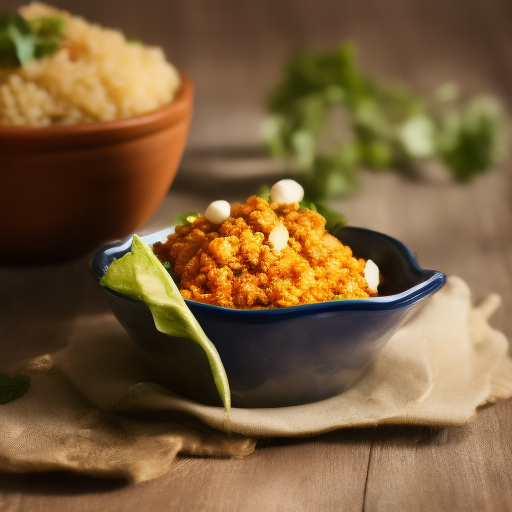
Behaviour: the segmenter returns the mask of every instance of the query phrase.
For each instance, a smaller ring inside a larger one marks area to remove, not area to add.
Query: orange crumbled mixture
[[[170,235],[165,243],[154,243],[153,250],[161,262],[169,262],[180,281],[179,285],[182,296],[186,299],[225,307],[241,309],[274,308],[334,300],[340,296],[346,299],[367,298],[376,294],[369,291],[364,275],[365,260],[353,257],[351,249],[325,231],[325,220],[319,213],[306,209],[300,209],[298,203],[288,204],[269,203],[264,199],[252,195],[245,204],[231,205],[231,216],[220,225],[213,224],[202,215],[190,224],[177,226],[174,234]],[[267,237],[281,220],[289,233],[288,244],[280,251],[276,251]]]

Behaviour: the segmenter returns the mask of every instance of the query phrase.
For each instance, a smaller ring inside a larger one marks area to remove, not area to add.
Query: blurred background
[[[508,0],[264,0],[253,1],[221,0],[53,0],[52,5],[65,9],[108,27],[119,27],[127,36],[149,44],[162,46],[169,60],[190,76],[195,88],[195,111],[187,147],[178,176],[172,187],[170,197],[151,221],[148,230],[168,224],[175,213],[185,210],[201,212],[212,199],[243,200],[263,183],[272,183],[286,172],[281,162],[268,157],[259,132],[269,91],[280,81],[284,63],[300,49],[329,50],[345,41],[353,41],[361,69],[371,76],[403,82],[421,96],[449,80],[458,84],[462,99],[486,93],[497,99],[509,116],[512,97],[512,3]],[[509,284],[512,274],[512,201],[508,163],[466,184],[459,184],[434,173],[421,180],[411,180],[394,173],[362,173],[360,193],[348,198],[330,201],[331,206],[344,212],[349,223],[385,232],[402,240],[419,254],[420,264],[460,276],[467,280],[477,297],[495,291],[501,293],[507,304],[512,304],[512,295]],[[2,8],[17,8],[25,2],[1,0]]]
[[[195,168],[198,157],[207,152],[219,153],[228,152],[233,156],[261,150],[259,126],[264,114],[264,104],[268,92],[280,79],[284,62],[299,49],[327,50],[346,40],[354,42],[361,68],[370,75],[403,81],[419,93],[426,93],[448,80],[457,82],[466,96],[484,92],[492,94],[510,107],[512,38],[511,34],[512,4],[506,0],[385,0],[260,0],[251,2],[231,0],[52,0],[51,5],[68,10],[108,27],[119,27],[128,36],[150,44],[162,46],[169,60],[191,77],[196,91],[195,114],[188,142],[188,148],[181,176],[188,165]],[[2,7],[15,8],[28,2],[1,0]]]

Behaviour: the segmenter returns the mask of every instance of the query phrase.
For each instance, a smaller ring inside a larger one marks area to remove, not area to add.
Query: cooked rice
[[[32,61],[16,69],[0,69],[0,124],[42,126],[54,124],[67,124],[94,121],[105,121],[135,116],[161,107],[171,102],[180,83],[180,78],[176,69],[167,62],[161,48],[128,42],[121,32],[89,23],[84,19],[39,3],[33,3],[20,9],[20,14],[29,20],[41,16],[59,16],[64,19],[66,27],[66,38],[61,48],[55,54]]]

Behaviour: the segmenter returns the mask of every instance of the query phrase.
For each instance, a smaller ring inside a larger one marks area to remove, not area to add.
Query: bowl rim
[[[365,233],[384,238],[397,248],[412,269],[425,280],[410,288],[397,294],[361,299],[351,299],[323,302],[271,309],[244,310],[211,305],[185,299],[185,303],[189,306],[192,311],[230,317],[238,317],[242,318],[257,317],[261,319],[346,311],[386,311],[408,307],[426,298],[443,286],[446,281],[446,275],[440,271],[420,268],[412,251],[404,244],[391,236],[369,229],[351,226],[346,226],[341,229]],[[91,259],[90,268],[99,282],[109,267],[103,264],[104,258],[129,251],[133,235],[110,243],[100,248]],[[168,234],[174,232],[174,226],[140,237],[148,246],[157,241],[165,240]],[[107,287],[103,287],[107,293],[130,302],[143,304],[142,300],[126,296]]]
[[[33,140],[40,140],[44,141],[58,138],[64,136],[68,137],[78,136],[82,137],[91,134],[105,134],[122,130],[130,130],[146,126],[159,125],[163,122],[170,125],[173,120],[180,120],[186,113],[193,98],[193,85],[186,73],[178,70],[180,77],[180,83],[171,102],[156,109],[133,116],[106,121],[96,121],[44,126],[22,126],[0,125],[0,139],[13,138],[17,140],[25,138]]]

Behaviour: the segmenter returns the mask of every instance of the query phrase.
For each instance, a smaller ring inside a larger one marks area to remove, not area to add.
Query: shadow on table
[[[84,318],[111,312],[104,294],[89,268],[89,260],[92,254],[72,262],[58,265],[33,265],[0,267],[0,279],[3,295],[10,298],[10,303],[0,309],[0,324],[4,329],[2,341],[2,356],[0,360],[0,371],[16,371],[22,363],[48,353],[56,352],[68,345],[68,337],[78,330]]]
[[[470,427],[437,428],[424,426],[390,425],[373,427],[341,429],[318,436],[307,438],[282,438],[260,439],[257,444],[257,449],[263,449],[297,445],[297,444],[312,443],[341,444],[339,443],[357,444],[377,442],[395,446],[414,447],[433,445],[452,444],[458,444],[466,438],[470,431]]]
[[[129,485],[124,479],[101,478],[97,478],[74,474],[66,472],[48,472],[46,473],[32,473],[20,474],[0,473],[0,493],[35,495],[63,495],[72,496],[76,495],[106,493],[125,487]]]
[[[420,426],[412,426],[391,425],[387,426],[341,429],[318,436],[306,438],[275,438],[258,440],[257,450],[263,450],[310,444],[364,444],[372,446],[376,444],[383,444],[389,446],[402,446],[408,448],[414,448],[447,444],[459,444],[466,438],[472,427],[435,428]],[[89,494],[107,493],[132,485],[122,479],[100,478],[89,477],[65,472],[49,472],[44,473],[10,474],[0,472],[0,493],[19,493],[31,495],[66,495],[71,496]],[[181,457],[186,460],[194,457]]]
[[[189,151],[185,154],[178,173],[172,187],[173,192],[182,190],[204,195],[208,197],[216,197],[231,201],[238,201],[258,192],[263,184],[270,185],[287,175],[283,162],[270,157],[262,147],[225,147],[224,148],[198,149]]]

